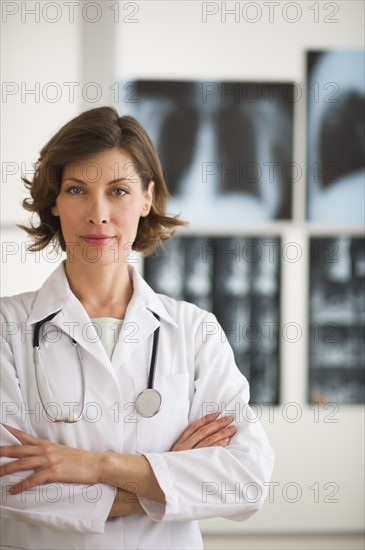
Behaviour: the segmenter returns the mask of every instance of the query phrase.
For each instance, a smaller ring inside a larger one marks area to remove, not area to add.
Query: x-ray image
[[[308,121],[307,145],[308,219],[317,221],[340,223],[363,224],[365,217],[365,76],[365,51],[334,51],[332,52],[308,52],[308,107],[307,111]]]
[[[214,313],[223,329],[233,349],[238,367],[251,383],[251,402],[262,403],[279,403],[279,357],[280,241],[277,237],[245,238],[240,237],[218,238],[200,236],[202,237],[176,237],[166,242],[164,254],[147,257],[144,264],[144,277],[156,292],[169,293],[173,298],[186,300]]]
[[[310,402],[363,403],[365,395],[365,378],[364,374],[365,354],[365,239],[343,236],[335,238],[312,238],[311,243],[310,295],[310,348],[309,352],[310,362]]]
[[[292,186],[292,137],[294,90],[293,84],[261,83],[151,81],[137,81],[132,83],[133,101],[124,100],[123,110],[138,119],[150,135],[158,151],[171,195],[169,209],[170,213],[178,213],[195,227],[206,227],[212,223],[226,227],[249,222],[291,218]]]

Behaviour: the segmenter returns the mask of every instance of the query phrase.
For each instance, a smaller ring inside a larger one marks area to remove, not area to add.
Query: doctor
[[[134,250],[150,254],[183,221],[165,214],[168,193],[157,154],[144,129],[131,117],[120,117],[114,109],[105,106],[85,112],[62,127],[41,152],[32,181],[25,181],[32,197],[23,201],[26,209],[39,215],[40,222],[24,228],[33,238],[32,250],[40,250],[52,242],[66,251],[66,259],[38,290],[2,300],[1,412],[1,469],[2,491],[1,548],[43,549],[202,548],[197,519],[221,516],[242,522],[263,506],[273,466],[273,452],[261,426],[250,413],[248,383],[236,367],[232,352],[214,316],[190,304],[156,294],[126,260]]]

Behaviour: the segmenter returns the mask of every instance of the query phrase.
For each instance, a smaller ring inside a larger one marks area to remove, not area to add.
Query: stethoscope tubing
[[[39,397],[44,411],[46,414],[48,419],[53,422],[58,422],[73,423],[78,421],[82,418],[85,407],[86,381],[85,376],[83,358],[81,348],[75,340],[69,336],[71,343],[75,348],[78,356],[82,379],[81,410],[79,414],[76,418],[62,418],[52,417],[49,413],[45,404],[40,390],[39,371],[39,354],[40,346],[39,337],[42,326],[53,319],[59,312],[55,312],[44,319],[36,323],[34,330],[33,337],[34,358],[36,383]]]
[[[81,411],[77,418],[60,418],[53,417],[49,414],[40,390],[39,371],[40,337],[39,339],[41,329],[44,324],[52,320],[59,312],[58,311],[37,322],[34,329],[33,338],[34,359],[36,384],[40,400],[48,419],[53,422],[58,422],[73,423],[78,421],[82,418],[85,406],[86,383],[84,365],[82,352],[78,343],[70,336],[69,337],[72,344],[75,348],[77,353],[81,370],[82,382],[82,388]],[[154,381],[159,340],[160,326],[158,326],[154,333],[152,351],[148,379],[148,387],[138,395],[135,403],[137,412],[142,416],[151,417],[158,413],[161,407],[162,401],[161,393],[154,389]],[[154,393],[159,399],[159,406],[145,414],[138,410],[137,400],[146,393]],[[159,314],[152,312],[158,321],[160,321]]]
[[[160,326],[158,326],[154,333],[153,344],[150,364],[147,389],[153,389],[154,384],[154,380],[156,367],[157,353],[159,342],[159,340]],[[153,314],[159,322],[160,321],[160,317],[155,313],[153,313]]]

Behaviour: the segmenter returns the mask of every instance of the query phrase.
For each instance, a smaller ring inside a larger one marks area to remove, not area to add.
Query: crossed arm
[[[22,445],[0,446],[0,456],[17,459],[0,467],[0,476],[6,475],[21,471],[33,470],[32,474],[22,481],[9,489],[9,494],[17,494],[30,489],[39,484],[58,482],[88,484],[105,483],[118,488],[114,503],[109,514],[109,518],[137,513],[144,511],[138,500],[138,496],[165,503],[165,496],[145,455],[106,453],[83,450],[50,442],[30,435],[20,430],[4,425],[19,441]],[[234,417],[218,418],[219,413],[213,413],[203,417],[190,425],[169,450],[175,452],[197,448],[228,445],[230,438],[236,433],[236,429],[232,424]]]

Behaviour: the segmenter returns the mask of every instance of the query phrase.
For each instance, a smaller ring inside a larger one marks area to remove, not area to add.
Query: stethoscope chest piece
[[[51,321],[57,314],[58,312],[50,315],[46,318],[36,323],[34,331],[33,340],[35,371],[35,375],[38,392],[43,408],[47,415],[48,419],[54,422],[58,422],[73,423],[78,421],[82,418],[85,405],[85,376],[83,362],[83,357],[80,346],[74,339],[67,335],[77,353],[78,360],[80,365],[80,375],[82,387],[81,395],[80,408],[78,413],[69,411],[65,416],[60,409],[54,417],[48,411],[48,405],[58,405],[58,403],[47,403],[47,400],[42,397],[40,374],[42,363],[40,360],[40,343],[50,335],[50,331],[40,338],[41,327],[46,323]],[[139,394],[135,402],[135,409],[141,416],[147,418],[152,417],[160,411],[162,404],[162,399],[161,394],[157,390],[153,388],[160,327],[158,326],[154,333],[150,366],[148,378],[148,388]],[[64,405],[74,404],[71,401],[65,401]],[[155,313],[153,314],[159,322],[160,317]],[[45,370],[43,365],[42,373]],[[50,365],[53,365],[52,360]]]
[[[159,338],[159,331],[160,327],[158,327],[154,333],[152,352],[149,372],[147,389],[139,393],[135,401],[135,408],[141,417],[149,418],[155,416],[160,411],[162,404],[162,398],[160,392],[153,388],[156,362],[156,361]],[[155,313],[152,314],[160,321],[160,317]]]
[[[151,388],[143,391],[138,395],[135,401],[135,407],[138,413],[143,417],[147,418],[152,417],[157,414],[160,410],[162,405],[162,398],[160,393],[155,389]]]

